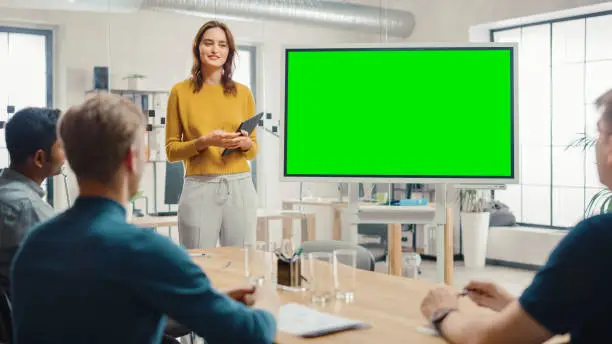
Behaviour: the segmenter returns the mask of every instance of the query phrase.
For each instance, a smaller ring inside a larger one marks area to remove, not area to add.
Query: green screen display
[[[478,48],[445,48],[289,49],[285,51],[285,66],[284,177],[475,178],[514,179],[514,132],[513,47]]]

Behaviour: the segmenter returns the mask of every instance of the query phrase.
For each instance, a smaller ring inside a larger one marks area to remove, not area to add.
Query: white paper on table
[[[433,336],[441,336],[440,334],[432,325],[428,324],[418,327],[417,326],[417,331],[421,333]]]
[[[368,327],[369,325],[363,322],[345,318],[326,313],[324,313],[296,303],[291,303],[281,306],[279,312],[279,331],[302,337],[316,337],[347,330]]]

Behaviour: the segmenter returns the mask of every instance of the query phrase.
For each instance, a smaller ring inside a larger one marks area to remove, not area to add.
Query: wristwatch
[[[439,334],[443,337],[445,337],[444,336],[441,330],[441,325],[443,321],[447,316],[453,312],[459,310],[456,308],[442,308],[440,309],[435,311],[432,315],[430,320],[433,326]]]

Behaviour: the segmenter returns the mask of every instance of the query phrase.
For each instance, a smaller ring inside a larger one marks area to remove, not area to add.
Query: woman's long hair
[[[221,81],[224,90],[224,94],[228,95],[230,94],[235,96],[237,92],[236,83],[232,80],[232,76],[234,67],[234,60],[236,53],[235,41],[231,32],[225,24],[218,21],[209,21],[202,26],[197,33],[193,42],[192,52],[193,56],[193,65],[191,71],[191,83],[194,93],[198,92],[203,88],[204,78],[202,67],[202,62],[200,58],[199,46],[206,31],[213,28],[219,28],[223,30],[226,37],[229,50],[226,61],[223,66]]]

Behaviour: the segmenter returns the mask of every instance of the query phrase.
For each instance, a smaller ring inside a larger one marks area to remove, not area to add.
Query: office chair
[[[363,235],[367,237],[376,237],[380,242],[368,243],[360,243],[359,245],[369,250],[372,254],[376,262],[382,262],[386,261],[388,253],[388,224],[358,224],[358,234]]]
[[[345,241],[325,240],[315,240],[304,242],[302,246],[304,254],[315,252],[327,252],[331,253],[335,250],[340,249],[351,249],[355,250],[357,254],[356,261],[356,267],[361,270],[374,271],[375,267],[375,261],[373,256],[368,249]]]

